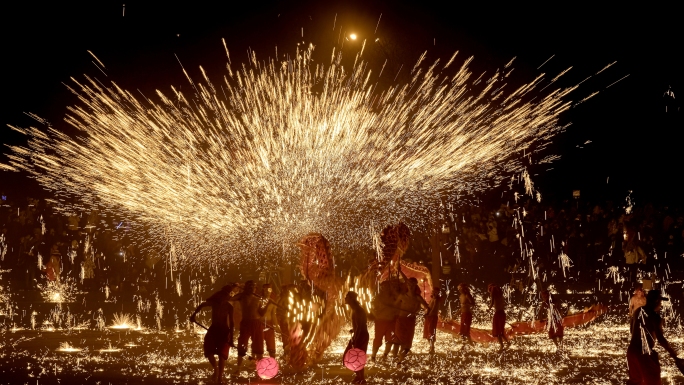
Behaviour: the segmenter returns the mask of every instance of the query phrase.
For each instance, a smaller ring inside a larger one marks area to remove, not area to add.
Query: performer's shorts
[[[403,350],[410,350],[412,346],[413,339],[415,332],[416,320],[416,316],[410,317],[401,317],[401,316],[397,318],[395,330],[395,340],[399,343]]]
[[[561,322],[554,322],[554,324],[550,326],[549,327],[548,336],[550,339],[557,338],[562,338],[564,335],[564,327]]]
[[[367,349],[369,342],[369,334],[367,330],[365,331],[361,331],[356,333],[350,341],[349,344],[350,348],[356,348],[361,350],[365,352]]]
[[[276,351],[276,347],[275,336],[276,335],[275,330],[272,326],[266,325],[266,330],[264,330],[264,340],[266,344],[266,350],[269,352],[274,352]]]
[[[466,313],[461,313],[460,328],[459,334],[464,337],[470,337],[471,326],[472,322],[472,313],[468,312]]]
[[[438,320],[438,316],[428,316],[430,317],[425,317],[424,321],[423,338],[426,339],[431,340],[436,338],[436,331]]]
[[[257,319],[242,319],[240,323],[240,334],[238,338],[238,356],[242,357],[246,355],[247,349],[247,345],[250,339],[252,340],[251,349],[253,355],[263,355],[264,351],[264,333],[263,335],[264,322]]]
[[[373,343],[374,350],[382,345],[383,338],[384,336],[385,343],[391,343],[394,339],[394,333],[396,325],[396,318],[392,320],[384,320],[376,318],[374,322],[375,326],[375,335]]]
[[[208,358],[218,354],[220,359],[226,360],[228,358],[230,346],[232,343],[232,334],[228,328],[220,328],[212,325],[205,335],[203,344],[204,356]]]
[[[628,385],[661,385],[661,369],[658,354],[656,351],[651,350],[649,354],[643,354],[641,346],[633,346],[630,344],[627,351],[627,359],[629,379],[627,382]]]
[[[506,315],[504,310],[497,310],[494,314],[492,326],[492,336],[494,337],[505,336],[505,331],[504,333],[506,319]]]
[[[366,352],[369,342],[369,334],[367,330],[355,333],[351,340],[349,342],[342,356],[343,362],[344,364],[344,356],[346,355],[347,351],[353,348],[356,348]],[[363,368],[356,373],[365,371],[364,370]]]

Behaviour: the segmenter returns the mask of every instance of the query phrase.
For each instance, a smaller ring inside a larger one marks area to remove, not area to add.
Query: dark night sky
[[[174,53],[193,76],[198,77],[200,64],[215,78],[224,74],[225,55],[219,38],[226,38],[233,63],[245,61],[247,49],[252,47],[262,59],[273,55],[276,44],[280,52],[293,52],[297,42],[315,42],[319,54],[329,56],[332,41],[336,40],[341,25],[345,32],[357,32],[361,38],[371,36],[382,13],[377,35],[400,45],[408,66],[412,66],[422,51],[429,50],[428,59],[447,58],[458,49],[466,56],[475,55],[474,72],[497,69],[517,55],[515,66],[519,79],[529,81],[542,70],[551,75],[573,66],[561,85],[573,85],[616,60],[617,64],[583,84],[574,97],[578,99],[600,90],[599,95],[573,109],[563,117],[563,123],[573,122],[567,132],[554,139],[553,152],[562,156],[550,172],[541,167],[535,180],[547,196],[566,199],[574,187],[595,198],[624,197],[629,188],[645,199],[683,202],[684,196],[680,187],[683,173],[680,139],[682,135],[682,112],[666,114],[663,95],[670,85],[679,98],[684,98],[682,72],[684,68],[682,15],[675,8],[642,2],[638,8],[625,3],[615,6],[546,3],[541,5],[492,4],[474,1],[474,5],[419,2],[279,2],[255,1],[239,7],[232,3],[199,5],[195,2],[149,5],[126,1],[124,17],[122,2],[101,2],[84,6],[53,2],[41,5],[19,2],[3,7],[1,27],[4,96],[0,132],[3,144],[22,144],[24,138],[3,125],[29,126],[34,122],[22,112],[33,112],[68,131],[62,120],[68,106],[76,102],[61,83],[85,73],[105,80],[86,50],[94,52],[107,67],[108,78],[131,90],[137,89],[151,97],[155,88],[167,91],[171,84],[184,87],[186,83]],[[19,173],[0,173],[0,190],[15,194],[34,193],[36,186]],[[554,54],[553,58],[538,72],[537,67]],[[609,88],[605,87],[626,75],[630,76]]]

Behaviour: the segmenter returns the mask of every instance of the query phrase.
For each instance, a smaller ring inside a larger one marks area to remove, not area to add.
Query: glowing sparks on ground
[[[121,351],[121,349],[113,347],[111,343],[109,343],[107,347],[104,348],[99,350],[99,352],[104,353],[110,353],[117,352]]]
[[[39,284],[37,285],[40,290],[43,297],[47,302],[58,303],[65,303],[73,301],[76,295],[79,291],[74,280],[70,278],[63,280],[48,281],[44,284]]]
[[[136,328],[130,315],[123,313],[115,313],[113,317],[113,324],[108,328],[115,329],[132,329]]]
[[[72,346],[71,346],[69,342],[63,342],[57,350],[57,351],[62,352],[69,352],[67,353],[74,352],[79,352],[83,349],[76,348]]]

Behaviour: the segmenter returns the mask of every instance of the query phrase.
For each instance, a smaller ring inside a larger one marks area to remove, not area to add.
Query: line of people
[[[297,288],[293,285],[284,285],[279,297],[274,295],[271,285],[264,284],[259,294],[253,281],[247,281],[242,288],[237,284],[226,285],[197,307],[189,320],[197,323],[196,316],[204,307],[212,307],[212,322],[204,339],[204,354],[214,370],[213,379],[218,383],[222,383],[225,364],[234,340],[234,305],[241,307],[240,333],[237,339],[237,361],[236,374],[240,372],[251,340],[251,359],[260,360],[264,354],[264,343],[269,356],[276,358],[276,334],[281,334],[284,356],[289,352],[289,330],[287,318],[290,291]],[[439,309],[444,299],[439,287],[433,290],[430,303],[424,301],[416,278],[409,278],[399,269],[399,277],[382,282],[372,304],[372,310],[370,316],[359,302],[357,293],[349,290],[344,299],[351,310],[351,338],[345,352],[356,347],[366,353],[370,341],[367,324],[369,317],[374,322],[375,334],[372,344],[371,362],[377,362],[377,355],[384,341],[383,361],[392,353],[398,368],[405,368],[404,360],[411,351],[419,312],[424,309],[423,338],[429,341],[431,355],[435,352],[436,333],[439,317]],[[661,318],[659,314],[662,299],[658,290],[651,290],[646,297],[638,290],[630,309],[630,319],[632,336],[627,355],[629,366],[630,384],[659,384],[660,368],[658,356],[653,348],[657,340],[672,356],[678,365],[684,365],[663,335]],[[548,334],[558,350],[562,350],[564,330],[560,305],[548,291],[542,291],[542,299],[538,314],[547,322]],[[492,321],[492,336],[498,339],[501,351],[511,345],[504,330],[506,322],[506,302],[501,287],[490,283],[488,290],[490,297],[489,307],[494,309]],[[460,308],[460,335],[465,345],[472,344],[471,331],[475,301],[466,283],[458,285]],[[364,368],[355,372],[354,384],[366,384]]]
[[[412,278],[407,279],[399,270],[404,282],[399,279],[385,281],[380,285],[378,294],[373,300],[373,310],[375,330],[371,360],[375,362],[384,339],[385,349],[382,358],[386,359],[390,353],[397,357],[399,366],[409,352],[415,331],[416,315],[421,307],[425,308],[423,338],[429,341],[431,355],[435,352],[436,331],[439,318],[439,309],[444,298],[439,288],[433,289],[431,303],[427,304],[422,299],[416,280]],[[564,330],[560,303],[547,291],[542,291],[541,300],[536,319],[547,322],[548,336],[553,342],[558,350],[562,350]],[[498,340],[501,351],[511,346],[505,331],[506,319],[506,301],[501,287],[492,283],[487,287],[490,298],[489,308],[493,310],[491,336]],[[475,301],[468,284],[462,282],[458,287],[460,307],[456,315],[459,319],[459,334],[465,345],[473,345],[471,334]],[[403,349],[397,354],[399,347]]]
[[[214,371],[212,379],[221,384],[225,365],[231,347],[236,348],[238,353],[236,374],[240,372],[251,340],[251,359],[260,360],[264,354],[264,344],[270,357],[276,357],[276,334],[280,334],[283,347],[283,358],[289,353],[288,300],[291,291],[296,289],[295,285],[284,285],[279,296],[275,295],[270,284],[264,284],[259,294],[253,281],[247,281],[243,287],[235,283],[227,285],[199,305],[190,317],[191,322],[197,322],[196,316],[204,307],[211,307],[212,322],[204,339],[204,354]],[[435,346],[440,308],[445,297],[439,288],[434,288],[429,305],[423,297],[416,278],[409,278],[399,269],[399,277],[381,282],[377,296],[373,299],[371,316],[375,326],[375,335],[372,345],[371,361],[376,362],[378,353],[384,339],[385,347],[382,358],[386,359],[390,353],[396,358],[396,367],[404,367],[404,360],[411,351],[419,312],[424,311],[423,338],[429,341],[431,355],[435,353]],[[369,340],[366,323],[368,315],[359,303],[355,292],[349,291],[345,297],[345,302],[352,311],[352,337],[347,349],[356,348],[366,351]],[[499,340],[501,350],[510,345],[504,330],[506,320],[505,301],[501,288],[491,283],[488,288],[494,313],[491,334]],[[475,301],[467,284],[463,283],[458,286],[460,305],[460,334],[465,344],[472,344],[471,331]],[[559,347],[563,337],[562,319],[548,292],[543,292],[543,304],[552,315],[548,318],[558,321],[551,324],[549,335]],[[237,347],[233,344],[235,327],[234,306],[240,306],[239,335],[237,339]],[[355,383],[365,383],[364,370],[355,372]]]
[[[250,280],[245,283],[241,291],[240,285],[234,283],[225,286],[199,305],[190,317],[190,321],[197,323],[196,315],[205,307],[211,307],[212,322],[205,335],[203,348],[205,356],[208,360],[214,371],[212,379],[219,384],[223,383],[223,375],[226,361],[231,347],[235,348],[234,341],[234,304],[240,307],[241,313],[237,343],[237,365],[235,373],[239,375],[251,340],[251,353],[250,360],[260,360],[264,354],[264,343],[270,357],[276,358],[276,333],[280,333],[285,353],[287,353],[289,337],[286,318],[287,312],[284,302],[287,298],[289,287],[285,287],[279,299],[274,294],[270,284],[263,284],[261,294],[257,293],[255,282]]]

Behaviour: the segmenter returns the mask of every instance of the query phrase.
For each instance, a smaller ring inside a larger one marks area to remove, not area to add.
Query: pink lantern
[[[360,349],[356,348],[352,348],[345,353],[343,360],[345,367],[355,372],[360,370],[364,368],[366,364],[367,358],[366,352]]]
[[[259,360],[256,365],[257,375],[262,379],[270,379],[274,377],[278,374],[279,366],[277,362],[274,358],[270,357],[266,357]]]

